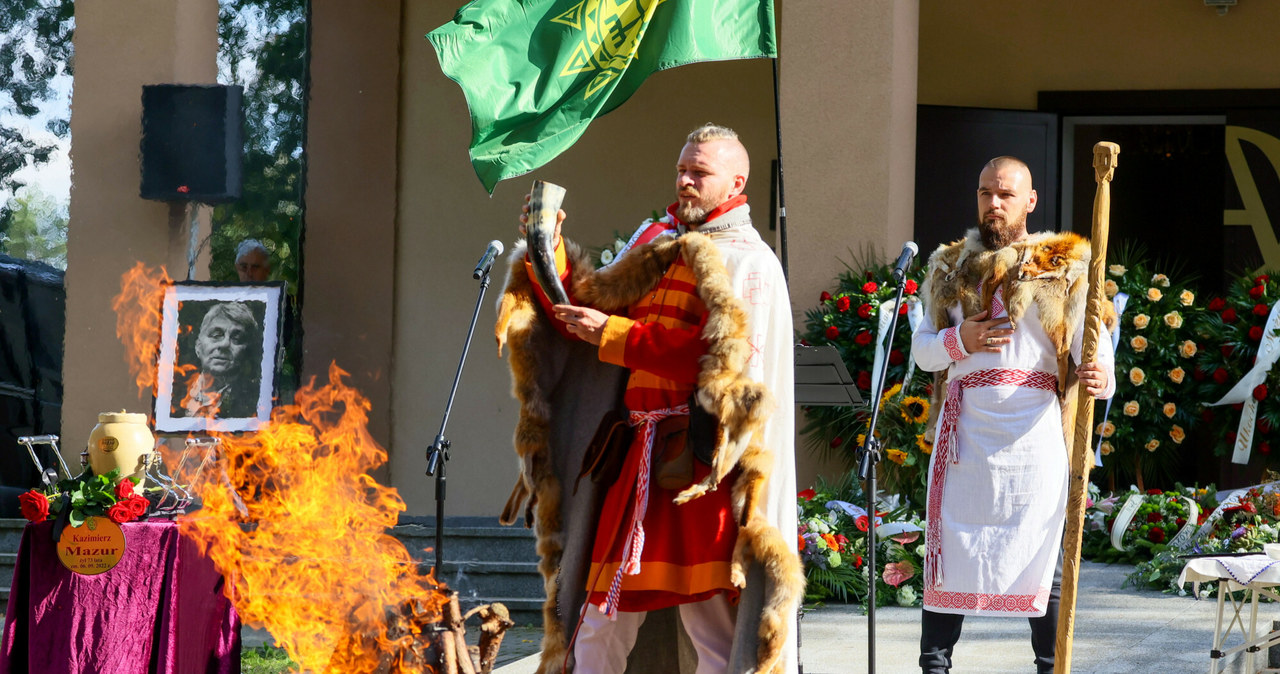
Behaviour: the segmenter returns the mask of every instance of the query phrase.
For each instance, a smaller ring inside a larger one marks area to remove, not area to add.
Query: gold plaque
[[[60,561],[68,570],[83,575],[96,575],[106,572],[118,564],[124,553],[126,546],[125,536],[120,526],[106,517],[88,517],[81,527],[66,525],[56,546]]]
[[[114,437],[107,436],[100,439],[98,443],[100,449],[105,452],[114,452],[119,446],[119,441]]]

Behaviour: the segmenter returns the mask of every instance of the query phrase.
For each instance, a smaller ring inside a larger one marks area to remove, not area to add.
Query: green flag
[[[574,144],[591,120],[623,104],[652,72],[701,61],[777,56],[772,0],[475,0],[458,11],[453,21],[427,34],[445,74],[462,86],[472,116],[471,160],[479,178],[490,193],[498,181],[527,173],[545,164]]]

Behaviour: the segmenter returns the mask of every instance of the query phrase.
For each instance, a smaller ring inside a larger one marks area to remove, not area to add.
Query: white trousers
[[[644,612],[617,612],[615,620],[611,621],[594,605],[588,605],[574,647],[576,666],[573,674],[619,674],[625,671],[628,656],[637,639],[638,631],[648,614]],[[722,593],[704,601],[679,605],[679,610],[682,623],[693,644],[698,660],[696,674],[722,674],[726,671],[734,634],[734,611]]]

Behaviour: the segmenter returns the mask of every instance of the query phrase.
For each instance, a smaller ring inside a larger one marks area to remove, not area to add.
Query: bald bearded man
[[[597,346],[599,360],[628,369],[622,403],[635,432],[617,479],[607,485],[588,565],[585,607],[561,607],[581,615],[576,637],[569,635],[577,673],[622,673],[647,612],[677,606],[696,653],[698,674],[732,671],[796,671],[794,613],[804,585],[797,555],[794,454],[792,318],[786,285],[778,259],[753,227],[744,192],[749,172],[748,153],[733,130],[709,123],[690,133],[676,163],[677,200],[662,219],[644,222],[612,264],[586,278],[560,236],[561,210],[554,235],[558,269],[571,303],[553,306],[542,291],[534,291],[546,315],[563,336]],[[672,429],[689,426],[689,415],[706,408],[737,448],[725,448],[727,473],[717,482],[705,457],[690,461],[687,477],[673,476]],[[759,413],[743,408],[752,404],[713,392],[732,388],[744,381],[762,393]],[[635,297],[606,311],[590,305],[608,296]],[[759,425],[742,433],[733,417],[759,417]],[[679,497],[698,484],[706,491],[690,501]],[[762,601],[738,601],[750,591],[766,598]],[[744,503],[745,493],[760,493],[759,501]],[[752,563],[759,565],[758,575],[746,572]]]

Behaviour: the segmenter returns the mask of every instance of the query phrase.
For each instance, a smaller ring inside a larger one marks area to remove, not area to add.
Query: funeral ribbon
[[[878,314],[878,326],[875,351],[872,372],[878,374],[881,370],[883,360],[886,356],[886,341],[892,337],[887,335],[890,321],[899,309],[896,299],[891,299],[880,303]],[[921,304],[917,297],[911,296],[903,299],[908,308],[907,316],[912,333],[923,319],[923,312]],[[881,380],[879,376],[873,376],[872,380],[871,399],[875,404],[879,404]],[[910,382],[915,366],[914,358],[907,354],[907,367],[902,394],[906,392],[906,382]]]
[[[1112,333],[1113,355],[1118,352],[1121,335],[1122,319],[1129,297],[1126,293],[1118,292],[1112,300],[1117,315],[1115,328]],[[1103,440],[1103,436],[1100,431],[1095,452],[1095,467],[1102,467],[1102,458],[1101,447]],[[1107,399],[1101,421],[1101,425],[1105,426],[1115,395]]]
[[[1111,545],[1115,549],[1122,552],[1126,550],[1123,540],[1123,536],[1143,502],[1145,497],[1141,494],[1131,494],[1126,500],[1113,522],[1110,538]],[[1195,534],[1200,511],[1198,505],[1194,500],[1184,496],[1179,496],[1188,510],[1188,516],[1185,523],[1175,536],[1171,537],[1168,544],[1171,549],[1184,550],[1189,548],[1192,539]]]
[[[631,520],[628,524],[620,564],[611,582],[605,601],[600,610],[608,618],[615,621],[623,576],[640,574],[640,563],[645,537],[643,519],[647,510],[650,483],[651,459],[657,422],[668,417],[689,414],[688,403],[683,403],[675,407],[646,412],[630,411],[630,425],[638,427],[640,448],[642,453],[638,469]]]
[[[1238,464],[1248,464],[1256,421],[1258,402],[1252,395],[1253,390],[1265,381],[1272,366],[1280,357],[1280,337],[1275,333],[1280,326],[1280,302],[1276,302],[1272,307],[1265,325],[1262,338],[1254,365],[1231,390],[1219,400],[1208,405],[1214,406],[1244,403],[1231,462]]]

